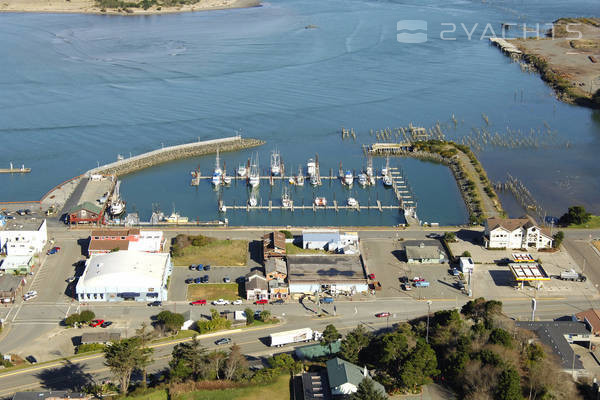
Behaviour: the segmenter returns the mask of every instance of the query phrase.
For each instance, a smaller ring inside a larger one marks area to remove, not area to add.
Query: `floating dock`
[[[31,172],[31,168],[25,168],[23,164],[21,167],[22,168],[14,168],[12,163],[10,163],[10,168],[4,169],[5,168],[0,169],[0,173],[29,173]]]

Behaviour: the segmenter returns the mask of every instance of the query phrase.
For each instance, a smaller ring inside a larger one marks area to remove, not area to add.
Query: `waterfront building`
[[[151,253],[127,250],[93,256],[86,261],[85,269],[76,286],[76,298],[82,302],[111,302],[127,300],[142,301],[166,301],[168,292],[167,283],[173,269],[169,253]]]
[[[448,260],[445,253],[439,246],[435,245],[427,245],[422,242],[417,245],[405,245],[405,252],[408,263],[431,264],[435,264],[447,262]]]
[[[269,295],[268,288],[268,284],[266,279],[264,275],[259,271],[255,270],[245,275],[245,283],[246,299],[252,301],[267,299]]]
[[[123,250],[140,251],[154,253],[160,252],[164,249],[166,242],[162,231],[147,231],[136,228],[129,228],[127,229],[103,229],[93,230],[90,236],[88,248],[88,254],[89,256],[109,253],[114,250],[125,251]]]
[[[101,223],[103,219],[105,208],[94,204],[88,201],[86,201],[72,208],[69,212],[69,223],[73,224],[92,223]]]
[[[47,224],[45,218],[41,224],[37,221],[20,220],[16,223],[6,225],[4,230],[0,230],[0,253],[4,253],[8,255],[15,255],[19,256],[34,255],[41,252],[46,244],[48,239],[47,232]]]
[[[263,256],[265,263],[269,258],[276,257],[281,258],[285,257],[286,253],[286,241],[285,234],[278,231],[274,231],[263,236]]]
[[[538,227],[533,219],[528,217],[524,218],[513,219],[503,218],[488,218],[485,223],[485,229],[483,239],[485,248],[495,248],[518,249],[532,248],[536,249],[547,248],[551,248],[553,244],[553,238],[548,229]]]

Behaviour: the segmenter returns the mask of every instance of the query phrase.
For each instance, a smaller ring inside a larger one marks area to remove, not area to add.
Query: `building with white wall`
[[[495,248],[518,249],[532,248],[536,249],[545,248],[551,248],[553,243],[553,239],[550,233],[547,229],[538,227],[532,219],[528,218],[509,219],[501,218],[489,218],[485,223],[485,228],[483,240],[486,248]]]
[[[76,286],[76,298],[82,302],[110,302],[127,300],[142,301],[167,301],[167,283],[173,269],[169,253],[151,253],[135,251],[120,251],[107,254],[93,256],[87,260],[85,269]]]
[[[41,222],[34,220],[19,220],[6,225],[3,230],[0,230],[0,252],[9,255],[23,256],[36,254],[42,251],[48,240],[46,219]]]
[[[290,294],[312,294],[326,290],[330,291],[332,294],[339,293],[343,293],[350,294],[364,292],[368,291],[368,285],[362,261],[359,255],[288,255],[287,259],[288,267],[288,282]]]
[[[159,252],[163,251],[166,241],[162,231],[141,230],[138,228],[132,228],[128,229],[103,229],[93,230],[90,236],[88,251],[89,256],[109,253],[114,250],[124,251],[125,250],[149,252]]]

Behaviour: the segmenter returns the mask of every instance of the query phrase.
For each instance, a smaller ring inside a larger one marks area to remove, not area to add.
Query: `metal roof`
[[[365,369],[337,357],[327,361],[326,364],[328,377],[331,388],[338,387],[346,383],[350,383],[357,387],[365,378],[371,379],[367,371],[366,377],[365,375]],[[373,380],[374,388],[385,393],[384,387],[378,382]]]
[[[349,282],[366,283],[366,278],[362,263],[360,256],[354,255],[288,255],[287,259],[288,265],[288,280],[290,283],[305,282]]]

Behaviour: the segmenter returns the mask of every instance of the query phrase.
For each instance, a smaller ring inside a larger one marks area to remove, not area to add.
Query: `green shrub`
[[[79,322],[84,323],[88,323],[94,319],[95,318],[95,314],[93,311],[89,310],[83,310],[79,315]]]
[[[105,344],[95,343],[90,343],[88,344],[80,344],[78,347],[77,345],[76,354],[78,354],[95,351],[102,350],[105,348]]]
[[[293,234],[288,230],[281,230],[280,232],[284,234],[286,239],[293,239]]]

